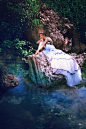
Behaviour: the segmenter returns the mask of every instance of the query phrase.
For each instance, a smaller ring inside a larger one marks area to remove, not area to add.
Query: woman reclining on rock
[[[48,41],[50,44],[53,44],[53,42],[51,38],[50,37],[46,37],[45,34],[45,32],[43,31],[39,31],[39,34],[40,40],[37,41],[37,44],[39,44],[37,51],[36,50],[35,55],[39,53],[40,49],[42,52],[45,48],[46,42],[48,45]]]
[[[39,35],[40,39],[37,43],[39,44],[37,51],[35,53],[36,56],[38,54],[40,50],[43,51],[43,52],[48,58],[49,63],[50,61],[51,66],[53,69],[53,74],[60,74],[64,75],[66,80],[67,80],[67,86],[68,84],[71,88],[72,87],[76,85],[80,84],[80,82],[82,79],[81,75],[81,71],[80,66],[79,66],[74,58],[68,54],[65,53],[61,50],[57,49],[54,47],[52,39],[50,37],[46,37],[45,34],[45,33],[43,30],[39,31]]]

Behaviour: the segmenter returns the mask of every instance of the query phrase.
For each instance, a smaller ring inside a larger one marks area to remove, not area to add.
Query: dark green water
[[[28,71],[26,67],[22,62],[18,61],[10,61],[12,62],[6,64],[7,67],[9,71],[10,72],[14,74],[20,82],[20,84],[16,87],[7,91],[8,92],[4,93],[2,98],[0,101],[0,129],[86,129],[86,89],[84,85],[81,86],[81,88],[77,87],[75,88],[71,88],[65,85],[59,85],[50,89],[46,89],[40,88],[37,87],[24,77],[27,75]]]

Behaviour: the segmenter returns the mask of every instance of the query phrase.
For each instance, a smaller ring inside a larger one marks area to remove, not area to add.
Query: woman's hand
[[[35,53],[35,55],[39,54],[39,50],[38,49]]]

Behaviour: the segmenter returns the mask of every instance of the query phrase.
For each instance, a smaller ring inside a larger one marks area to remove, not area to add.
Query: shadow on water
[[[28,67],[26,68],[22,62],[14,61],[5,65],[7,66],[7,67],[9,71],[10,72],[14,74],[20,82],[20,84],[16,87],[5,92],[0,102],[0,128],[3,129],[7,129],[5,128],[12,129],[86,129],[86,89],[84,85],[80,86],[82,87],[71,88],[65,85],[59,85],[49,89],[45,89],[37,87],[33,84],[26,78],[25,77],[28,73]]]

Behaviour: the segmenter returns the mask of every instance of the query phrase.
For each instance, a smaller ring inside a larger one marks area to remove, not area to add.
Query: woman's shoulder
[[[46,39],[51,40],[53,40],[49,37],[46,37]]]
[[[52,42],[50,43],[53,44],[53,42],[51,38],[50,37],[46,37],[47,41],[48,41]]]

